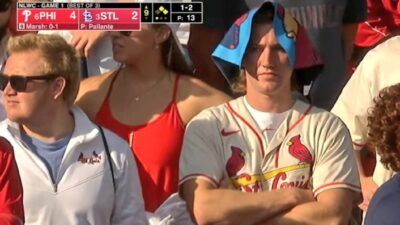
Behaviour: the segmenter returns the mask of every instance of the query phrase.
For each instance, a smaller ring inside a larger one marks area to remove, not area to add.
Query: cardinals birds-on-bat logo
[[[245,163],[245,154],[240,148],[233,146],[231,146],[232,155],[231,156],[228,160],[226,164],[226,169],[229,177],[231,177],[236,176],[240,169],[244,167]]]
[[[85,158],[82,152],[81,152],[78,158],[78,161],[82,163],[83,164],[92,164],[99,163],[101,160],[101,155],[99,155],[94,151],[93,150],[92,156],[86,157]]]
[[[299,135],[292,137],[288,143],[287,144],[289,147],[289,153],[295,158],[299,160],[299,163],[304,163],[311,164],[313,163],[313,159],[311,154],[307,147],[302,144],[300,138],[302,137]]]

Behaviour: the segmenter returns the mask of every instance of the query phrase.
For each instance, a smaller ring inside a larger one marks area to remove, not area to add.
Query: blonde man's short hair
[[[24,35],[12,37],[8,42],[7,49],[9,55],[16,53],[26,52],[36,50],[40,50],[45,59],[45,64],[43,65],[42,74],[54,74],[58,75],[66,80],[66,86],[62,94],[63,98],[69,105],[73,104],[77,95],[80,81],[79,72],[79,61],[76,55],[75,49],[70,45],[59,35],[52,35],[34,34],[30,33]]]

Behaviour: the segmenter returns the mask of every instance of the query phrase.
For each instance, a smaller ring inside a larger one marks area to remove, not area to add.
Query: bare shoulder
[[[215,105],[215,103],[223,103],[228,101],[231,100],[231,97],[223,92],[196,78],[189,76],[183,76],[179,79],[181,79],[180,87],[178,87],[182,90],[182,94],[187,97],[192,97],[197,99],[200,101],[206,101],[204,100],[210,101],[211,99],[212,103],[211,104]]]
[[[81,108],[88,114],[89,118],[93,120],[99,109],[108,91],[110,83],[115,71],[107,72],[107,73],[91,77],[81,81],[79,91],[75,103]]]
[[[197,114],[204,109],[214,106],[222,104],[231,100],[232,98],[223,92],[216,89],[204,82],[196,78],[189,76],[181,76],[178,91],[177,102],[178,100],[178,108],[183,121],[186,123],[193,117]]]
[[[86,79],[82,80],[80,84],[80,88],[79,92],[85,93],[86,92],[92,90],[96,90],[100,88],[101,86],[106,85],[110,83],[112,78],[117,72],[115,69],[114,71],[110,71],[99,75],[92,76]]]

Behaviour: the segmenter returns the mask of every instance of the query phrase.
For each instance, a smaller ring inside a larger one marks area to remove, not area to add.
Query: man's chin
[[[19,124],[23,122],[24,120],[24,119],[20,117],[15,115],[7,114],[7,119],[9,119],[11,121]]]
[[[267,85],[261,87],[261,92],[267,95],[276,95],[281,92],[280,88],[277,85],[271,84]]]

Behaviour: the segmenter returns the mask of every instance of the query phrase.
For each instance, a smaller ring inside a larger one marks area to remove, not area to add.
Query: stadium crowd
[[[399,61],[400,55],[400,0],[394,0],[174,0],[159,0],[153,2],[203,2],[203,24],[142,24],[140,31],[54,31],[22,32],[17,30],[16,2],[41,2],[30,0],[0,0],[0,225],[145,225],[202,225],[208,224],[247,225],[322,225],[400,225],[400,75]],[[53,2],[95,2],[99,0],[53,0]],[[109,0],[113,2],[132,2],[136,0]]]

